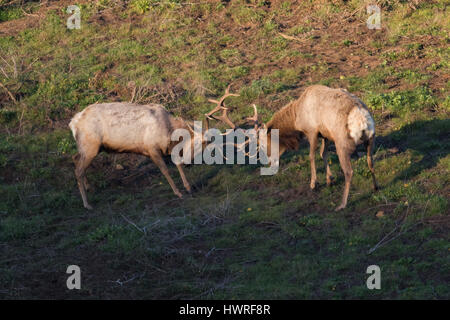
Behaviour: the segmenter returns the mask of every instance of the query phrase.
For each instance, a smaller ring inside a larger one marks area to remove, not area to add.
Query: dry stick
[[[361,12],[364,8],[366,8],[365,6],[361,6],[361,7],[357,9],[351,13],[346,17],[344,18],[348,18],[351,17],[357,13]]]
[[[423,223],[423,217],[425,213],[429,203],[430,199],[429,199],[426,204],[424,209],[422,213],[422,220],[414,224],[409,228],[405,230],[398,233],[398,234],[386,241],[384,240],[386,239],[399,228],[401,227],[401,224],[396,225],[396,227],[390,232],[381,239],[375,246],[370,249],[369,248],[368,254],[369,254],[373,253],[376,249],[394,240],[404,234],[408,231],[420,224]],[[405,220],[408,214],[408,212],[409,206],[408,208],[404,218],[403,217],[403,221]]]
[[[17,101],[13,95],[6,87],[7,86],[4,86],[2,82],[0,82],[0,86],[5,89],[5,90],[13,101],[15,103],[17,103]]]
[[[282,33],[278,33],[280,36],[288,40],[302,41],[302,39],[295,37],[286,35]]]
[[[5,60],[6,59],[2,57],[4,56],[0,56],[1,59],[5,62],[7,66],[11,68],[12,66]]]
[[[0,67],[0,71],[2,72],[5,77],[5,78],[9,79],[9,77],[2,67]]]
[[[142,233],[146,234],[146,232],[135,224],[135,223],[130,220],[122,214],[120,212],[120,214],[125,220],[126,221],[133,226],[139,231]]]
[[[368,255],[369,254],[373,253],[376,249],[394,240],[404,234],[408,231],[412,229],[414,227],[422,223],[422,221],[419,221],[419,222],[413,225],[409,228],[399,233],[393,237],[386,241],[384,241],[385,239],[397,229],[401,226],[397,226],[379,242],[373,247],[368,251]]]
[[[392,238],[386,242],[383,241],[386,239],[399,228],[398,224],[394,229],[384,236],[375,246],[370,249],[369,248],[368,254],[370,254],[372,253],[379,247],[383,244],[385,244],[391,241],[400,235],[401,233],[395,237]]]
[[[39,15],[37,14],[28,13],[21,7],[22,12],[27,16],[32,16],[39,17]]]
[[[120,279],[115,280],[117,281],[108,280],[108,282],[120,284],[118,285],[122,286],[127,283],[132,281],[138,277],[140,276],[141,277],[145,274],[143,273],[141,274],[137,274],[130,278],[126,280],[122,281],[120,281]]]

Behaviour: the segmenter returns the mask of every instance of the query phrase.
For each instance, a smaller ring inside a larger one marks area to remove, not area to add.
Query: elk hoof
[[[310,186],[311,190],[314,190],[316,186],[316,183],[315,182],[311,182]]]
[[[341,204],[341,205],[338,206],[335,210],[336,212],[341,210],[345,208],[346,206]]]
[[[88,210],[93,210],[93,207],[91,205],[87,204],[83,206]]]

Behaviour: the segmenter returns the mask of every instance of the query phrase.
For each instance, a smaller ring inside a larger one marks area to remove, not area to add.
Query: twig
[[[126,221],[130,224],[136,228],[136,229],[144,234],[146,234],[146,231],[139,227],[133,222],[127,218],[122,214],[120,214],[125,220]]]
[[[26,16],[32,16],[39,17],[39,15],[37,14],[27,13],[21,6],[21,9]]]
[[[122,286],[127,283],[130,282],[139,277],[141,277],[145,274],[143,273],[141,274],[137,274],[130,278],[124,281],[120,281],[120,279],[115,280],[117,281],[108,280],[108,282],[120,284],[118,285]]]
[[[301,42],[304,39],[302,39],[292,36],[287,35],[282,33],[278,33],[280,36],[288,40],[293,40]]]
[[[5,90],[13,101],[15,103],[17,103],[17,101],[13,95],[6,87],[7,86],[4,86],[2,82],[0,82],[0,86],[5,89]]]
[[[152,230],[154,227],[160,223],[160,219],[159,219],[154,222],[144,227],[143,229],[145,233],[146,234],[148,230]],[[148,228],[150,229],[147,229]]]
[[[387,238],[392,234],[398,229],[402,227],[401,221],[405,221],[408,215],[410,206],[408,207],[406,211],[405,215],[401,220],[395,227],[393,230],[392,230],[387,234],[373,247],[369,249],[368,254],[372,253],[380,247],[396,239],[410,230],[423,222],[422,220],[414,224],[410,227],[405,230],[401,231],[396,235],[389,239]],[[428,204],[428,201],[425,207],[424,211],[425,213]]]

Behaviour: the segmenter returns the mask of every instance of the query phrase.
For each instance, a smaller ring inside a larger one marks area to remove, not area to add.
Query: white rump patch
[[[375,124],[370,114],[366,109],[359,107],[355,107],[349,114],[348,119],[347,126],[348,124],[349,133],[351,137],[355,142],[357,144],[361,143],[361,139],[364,133],[368,137],[366,138],[371,138],[375,133]]]
[[[76,140],[77,127],[77,123],[78,123],[81,117],[81,116],[86,109],[85,109],[82,111],[77,113],[71,120],[69,124],[69,126],[71,130],[75,140]]]

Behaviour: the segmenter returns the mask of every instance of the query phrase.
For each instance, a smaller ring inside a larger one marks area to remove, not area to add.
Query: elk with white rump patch
[[[337,153],[345,178],[345,185],[341,203],[336,209],[336,211],[346,207],[353,173],[350,157],[355,150],[357,145],[364,143],[367,149],[367,162],[372,176],[373,186],[376,191],[377,187],[372,158],[375,138],[375,123],[365,104],[358,98],[344,89],[334,89],[320,85],[314,85],[305,89],[300,98],[290,103],[274,114],[271,120],[261,127],[268,130],[268,138],[271,129],[279,129],[279,155],[289,149],[297,149],[301,136],[305,135],[310,145],[311,180],[310,186],[313,190],[316,185],[315,151],[318,143],[318,137],[323,138],[320,153],[326,167],[327,186],[331,183],[332,175],[327,158],[328,145],[330,141],[335,143]],[[271,150],[270,143],[271,139],[267,138],[267,147],[269,159]],[[271,159],[271,161],[278,161],[278,159]]]
[[[73,157],[76,167],[75,172],[78,185],[85,208],[92,209],[87,200],[86,192],[87,186],[85,171],[99,151],[100,147],[117,152],[130,152],[144,155],[150,157],[159,168],[169,183],[174,193],[181,198],[181,193],[170,176],[166,165],[163,159],[163,155],[169,155],[172,149],[177,142],[171,141],[171,135],[174,130],[180,128],[188,129],[193,136],[192,128],[183,119],[173,117],[163,106],[156,104],[140,105],[125,102],[121,103],[112,103],[94,104],[89,106],[74,116],[69,125],[77,144],[78,153]],[[191,188],[182,168],[182,163],[176,164],[186,190],[191,193]],[[194,139],[189,142],[193,143]]]

